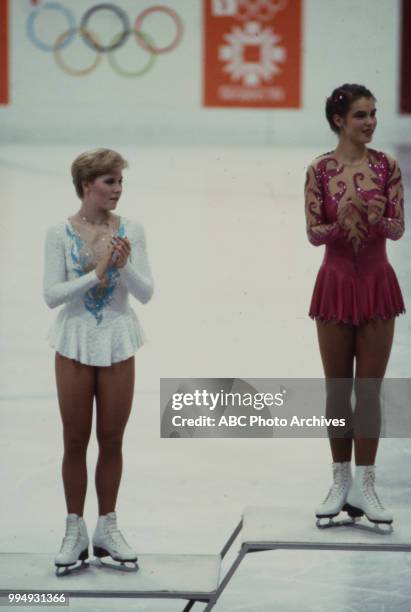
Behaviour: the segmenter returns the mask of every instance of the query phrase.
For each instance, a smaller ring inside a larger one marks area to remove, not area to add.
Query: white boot
[[[347,497],[347,510],[351,516],[361,516],[365,514],[369,521],[376,523],[384,523],[391,524],[393,521],[393,515],[385,509],[378,497],[374,487],[375,479],[375,466],[371,465],[361,466],[356,466],[355,477]]]
[[[112,512],[105,515],[100,516],[93,537],[93,551],[95,556],[99,558],[107,556],[111,556],[113,560],[121,562],[133,562],[137,561],[137,554],[127,543],[119,530],[117,526],[116,512]]]
[[[73,513],[67,515],[66,522],[66,532],[62,542],[60,551],[55,558],[55,565],[59,568],[63,567],[66,568],[77,563],[77,561],[84,561],[89,558],[88,552],[89,540],[85,523],[83,518]],[[61,575],[58,571],[56,575]]]
[[[325,499],[321,505],[317,507],[315,513],[318,518],[331,518],[337,515],[345,507],[348,492],[352,482],[351,467],[351,462],[346,462],[338,463],[334,462],[332,465],[333,469],[333,483]]]

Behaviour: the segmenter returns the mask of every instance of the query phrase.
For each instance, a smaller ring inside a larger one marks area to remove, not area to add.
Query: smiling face
[[[115,209],[122,192],[122,184],[123,180],[121,170],[117,170],[113,169],[111,172],[97,177],[92,181],[84,181],[82,184],[84,197],[83,201],[99,210],[108,211]]]
[[[365,144],[371,140],[377,124],[375,102],[373,98],[361,97],[352,103],[347,114],[343,117],[336,114],[333,118],[335,123],[339,128],[339,136],[356,144]]]

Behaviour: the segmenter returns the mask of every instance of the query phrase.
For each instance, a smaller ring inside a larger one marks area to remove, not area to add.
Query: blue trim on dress
[[[110,304],[113,298],[114,291],[117,287],[120,273],[117,267],[113,266],[108,268],[106,276],[108,281],[105,286],[97,286],[92,288],[85,293],[82,298],[86,309],[95,317],[98,326],[102,321],[104,308]],[[66,227],[66,232],[71,242],[70,249],[70,254],[74,270],[78,276],[82,276],[87,273],[85,269],[89,259],[81,250],[85,243],[79,235],[71,227],[67,222]],[[121,219],[117,235],[123,237],[125,236],[125,228]]]

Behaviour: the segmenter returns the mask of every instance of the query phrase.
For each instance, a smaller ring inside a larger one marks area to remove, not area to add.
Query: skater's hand
[[[359,249],[368,235],[367,220],[367,209],[364,202],[357,200],[355,201],[350,198],[339,204],[337,214],[337,220],[345,232],[347,240],[351,245],[356,253]]]
[[[110,244],[107,249],[107,252],[102,257],[99,261],[96,267],[96,273],[99,280],[103,282],[105,280],[105,276],[108,269],[112,264],[112,258],[115,251],[115,247],[114,244]]]
[[[349,199],[339,204],[337,212],[337,220],[342,229],[349,233],[354,229],[360,215],[354,203],[351,199]]]
[[[370,225],[374,225],[378,223],[382,218],[387,204],[388,198],[380,194],[378,194],[373,197],[373,200],[368,203],[368,221]]]
[[[112,242],[115,248],[114,254],[115,258],[113,265],[118,268],[122,268],[126,265],[128,258],[131,252],[131,246],[129,241],[127,237],[123,238],[118,236],[114,236]]]

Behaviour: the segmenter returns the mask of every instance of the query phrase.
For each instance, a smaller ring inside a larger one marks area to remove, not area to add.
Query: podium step
[[[91,556],[89,567],[62,577],[55,577],[54,554],[20,553],[0,553],[0,593],[21,591],[46,592],[59,591],[71,596],[120,597],[169,597],[194,599],[212,593],[217,589],[220,577],[221,559],[219,555],[144,554],[138,554],[139,571],[135,572],[124,572],[108,567],[99,567]]]
[[[365,550],[411,551],[411,510],[398,510],[393,508],[394,520],[392,533],[384,526],[376,527],[364,517],[354,524],[349,519],[348,515],[344,511],[333,520],[338,521],[343,519],[346,524],[323,528],[317,528],[313,509],[309,511],[290,507],[247,507],[243,514],[243,528],[241,534],[242,544],[253,550],[282,549]]]

